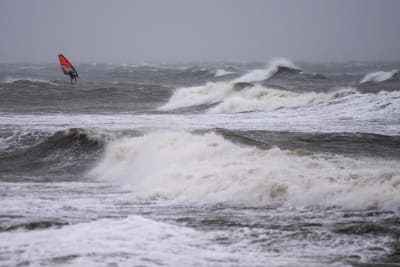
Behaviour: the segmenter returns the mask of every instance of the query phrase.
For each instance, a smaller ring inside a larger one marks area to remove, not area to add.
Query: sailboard
[[[58,57],[60,64],[64,74],[66,75],[70,75],[70,73],[74,74],[75,76],[79,78],[79,76],[75,68],[64,55],[60,54],[59,53]]]

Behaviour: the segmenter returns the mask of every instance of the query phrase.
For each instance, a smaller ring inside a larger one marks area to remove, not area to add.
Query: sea
[[[71,84],[68,76],[64,76],[57,62],[38,64],[0,64],[0,266],[269,266],[354,266],[367,267],[400,266],[400,62],[293,62],[282,57],[263,62],[231,62],[152,64],[79,63],[75,65],[80,77],[76,84]]]

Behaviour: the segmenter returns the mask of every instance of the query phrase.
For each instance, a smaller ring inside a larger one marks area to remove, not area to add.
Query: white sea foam
[[[170,110],[187,107],[199,105],[216,103],[222,100],[229,95],[234,93],[231,83],[221,82],[216,83],[210,82],[204,85],[191,87],[181,88],[175,91],[167,103],[160,107],[159,110]]]
[[[0,137],[0,153],[1,153],[7,149],[10,145],[9,144],[9,138],[5,137]]]
[[[361,117],[371,119],[373,118],[380,119],[385,116],[394,118],[400,115],[400,91],[381,91],[378,93],[360,93],[353,87],[341,88],[326,92],[305,92],[297,93],[278,89],[268,88],[257,85],[228,95],[216,105],[208,110],[209,113],[232,113],[246,111],[265,111],[272,115],[287,114],[294,111],[299,117],[304,116],[316,117],[319,116],[345,116],[349,118],[356,118]],[[295,111],[291,110],[294,108],[298,109]]]
[[[254,70],[230,82],[209,82],[204,85],[198,86],[181,88],[177,89],[167,103],[160,107],[159,110],[171,110],[193,106],[212,104],[222,102],[221,106],[211,110],[211,112],[236,112],[254,110],[270,110],[272,101],[265,101],[273,95],[284,95],[288,96],[301,95],[283,91],[281,91],[265,88],[260,85],[250,89],[240,90],[235,89],[235,83],[248,83],[266,80],[272,76],[282,67],[299,70],[299,68],[287,59],[273,59],[268,65],[266,69],[258,70]],[[216,76],[227,75],[223,70],[218,70]],[[273,107],[278,106],[274,102]],[[237,109],[231,107],[237,105]]]
[[[399,75],[399,71],[397,70],[393,70],[388,72],[382,71],[381,71],[370,73],[364,76],[364,78],[360,81],[361,85],[362,83],[373,82],[380,82],[388,80],[392,78],[396,75]]]
[[[191,130],[216,128],[279,131],[314,132],[360,132],[390,135],[400,135],[400,91],[382,91],[378,93],[362,94],[351,88],[344,88],[327,94],[305,95],[303,101],[306,105],[284,108],[283,103],[291,103],[293,95],[284,96],[279,100],[279,91],[276,101],[280,104],[281,108],[272,109],[279,106],[275,103],[271,104],[270,110],[264,111],[232,113],[236,110],[244,110],[248,108],[245,101],[229,106],[222,102],[213,107],[206,113],[184,114],[129,114],[123,113],[111,114],[8,114],[0,112],[1,124],[20,129],[27,129],[53,132],[70,128],[80,128],[101,129],[108,131],[123,131],[127,129],[143,130],[172,129]],[[215,108],[226,108],[230,108],[230,113],[210,113]],[[259,101],[255,99],[248,102]],[[261,98],[261,102],[266,100]],[[177,102],[173,104],[181,104]]]
[[[235,89],[235,85],[228,82],[220,82],[216,83],[208,83],[202,86],[190,87],[178,89],[169,100],[168,102],[159,108],[159,110],[172,110],[192,106],[212,104],[218,104],[208,110],[211,113],[228,113],[259,110],[266,111],[270,111],[279,108],[289,108],[306,106],[328,101],[336,98],[345,96],[357,92],[352,88],[342,88],[334,91],[321,93],[311,92],[305,92],[299,93],[278,89],[271,88],[260,85],[249,86],[239,90]]]
[[[177,201],[207,203],[224,203],[244,205],[267,206],[283,205],[296,207],[314,205],[330,206],[337,205],[347,208],[363,208],[374,207],[392,209],[400,209],[400,164],[394,161],[372,160],[357,160],[335,155],[301,155],[276,148],[264,150],[236,145],[213,133],[198,135],[185,132],[161,132],[148,134],[142,137],[124,138],[111,143],[107,148],[103,159],[90,174],[95,177],[129,185],[138,198],[157,198]]]
[[[29,265],[40,266],[53,266],[57,265],[70,266],[99,266],[100,262],[105,266],[214,266],[215,262],[219,262],[218,266],[259,266],[260,261],[270,263],[277,267],[276,261],[285,262],[285,259],[268,259],[265,253],[261,254],[256,251],[249,250],[238,253],[234,249],[214,243],[212,239],[215,235],[211,233],[203,233],[189,228],[177,226],[133,215],[123,219],[104,219],[87,223],[81,223],[56,229],[47,229],[39,231],[0,233],[0,237],[4,245],[1,250],[2,262],[8,266],[21,265],[29,261]]]
[[[0,152],[6,151],[6,150],[10,149],[14,149],[18,148],[19,149],[36,144],[41,141],[46,137],[50,135],[50,133],[44,133],[44,132],[25,129],[18,129],[20,130],[15,130],[11,133],[9,135],[5,135],[0,137]],[[30,139],[27,143],[23,143],[26,139]]]
[[[2,199],[2,212],[11,216],[23,213],[22,223],[27,220],[59,218],[54,222],[70,222],[66,225],[32,230],[23,229],[23,224],[18,230],[4,231],[0,232],[0,266],[9,266],[28,265],[33,266],[99,266],[99,262],[107,266],[216,266],[247,266],[307,266],[344,266],[341,259],[346,260],[348,255],[358,255],[364,262],[389,252],[388,243],[393,241],[385,237],[375,236],[336,234],[328,229],[303,229],[302,222],[311,210],[275,209],[261,211],[267,227],[258,227],[255,218],[260,218],[259,210],[235,209],[233,217],[231,211],[216,217],[238,222],[237,226],[216,230],[199,230],[183,226],[176,222],[176,215],[190,218],[191,212],[185,213],[187,207],[192,210],[193,206],[171,206],[161,202],[141,205],[140,210],[145,211],[149,218],[125,214],[136,213],[128,208],[133,200],[129,191],[109,183],[67,182],[63,183],[2,183],[0,186],[6,193]],[[336,219],[336,215],[328,211],[325,215],[318,215],[322,212],[313,209],[311,223],[320,221],[318,217],[323,216],[322,223],[329,225]],[[214,218],[213,213],[209,213],[206,208],[203,213],[196,213],[196,223],[201,225],[210,218]],[[284,231],[270,229],[269,226],[283,223]],[[315,238],[302,238],[305,232]],[[240,226],[243,219],[251,224]],[[310,260],[309,255],[319,255]],[[18,218],[12,224],[18,226]],[[378,245],[383,250],[374,250]],[[60,195],[61,190],[69,193]],[[97,219],[101,216],[109,219]],[[165,220],[175,223],[161,222]]]
[[[399,91],[390,92],[382,91],[376,94],[369,93],[367,94],[358,92],[357,89],[349,87],[345,88],[339,88],[325,92],[296,92],[273,88],[264,86],[260,84],[242,84],[243,88],[236,88],[235,83],[229,82],[221,82],[211,83],[200,86],[181,88],[175,91],[167,103],[160,107],[159,110],[171,110],[200,105],[207,105],[214,104],[214,107],[209,108],[208,113],[231,113],[247,111],[271,111],[276,109],[305,108],[309,108],[309,115],[318,114],[324,109],[329,109],[329,112],[340,113],[348,111],[350,117],[355,117],[360,116],[359,111],[370,113],[379,114],[383,112],[389,112],[389,114],[399,114],[400,110]]]
[[[351,88],[340,89],[330,92],[323,93],[311,92],[296,93],[294,92],[271,88],[269,88],[259,85],[245,88],[239,91],[237,91],[227,96],[215,106],[208,110],[209,113],[228,113],[250,111],[258,110],[267,111],[272,111],[281,108],[286,108],[305,107],[319,104],[324,102],[327,103],[334,99],[347,96],[356,92],[356,90]]]

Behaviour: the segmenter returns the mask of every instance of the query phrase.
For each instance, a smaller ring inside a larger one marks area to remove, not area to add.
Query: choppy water
[[[84,64],[76,65],[82,79],[72,86],[55,64],[32,64],[0,65],[0,266],[397,266],[400,261],[400,90],[399,63],[340,63],[321,64],[293,63],[284,58],[267,63],[237,64],[233,63],[172,65],[138,65]]]

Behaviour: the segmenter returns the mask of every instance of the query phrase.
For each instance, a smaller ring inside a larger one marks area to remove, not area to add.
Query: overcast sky
[[[89,0],[0,0],[0,62],[52,62],[60,51],[76,62],[108,62],[131,63],[157,62],[218,61],[265,61],[274,57],[285,57],[293,60],[310,61],[385,60],[400,60],[400,0],[241,0],[113,0],[107,1]]]

